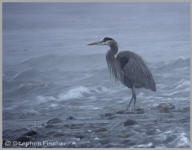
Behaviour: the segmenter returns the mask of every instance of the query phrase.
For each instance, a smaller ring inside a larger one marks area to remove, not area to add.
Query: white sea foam
[[[64,93],[59,94],[58,96],[58,100],[60,101],[64,100],[77,99],[84,97],[90,97],[91,99],[95,99],[95,96],[93,95],[101,93],[106,93],[110,91],[111,90],[109,90],[105,87],[100,86],[94,87],[90,87],[90,88],[82,86],[80,86],[78,87],[73,88],[68,91]]]
[[[37,96],[37,99],[39,103],[44,103],[50,101],[55,101],[57,99],[55,97],[51,96]]]
[[[49,105],[51,106],[49,107],[57,107],[59,105],[55,103],[53,103]]]
[[[60,93],[59,95],[55,96],[37,96],[36,98],[38,103],[44,103],[52,101],[60,101],[74,99],[79,99],[85,97],[85,98],[89,98],[91,100],[95,100],[96,98],[95,94],[96,95],[102,93],[106,93],[111,91],[105,87],[102,86],[92,87],[78,86],[79,87],[75,87],[70,89],[66,92]],[[52,107],[56,107],[54,103],[52,106]]]
[[[136,148],[140,148],[151,147],[153,144],[151,142],[147,144],[141,144],[136,146]]]
[[[68,92],[59,94],[58,96],[58,100],[62,101],[63,100],[67,100],[72,99],[81,98],[84,96],[82,95],[90,94],[90,90],[86,87],[80,86],[69,90]]]
[[[179,82],[179,84],[174,88],[178,89],[182,87],[182,88],[185,87],[190,87],[190,81],[188,80],[183,80]]]
[[[177,146],[178,147],[186,147],[190,146],[190,141],[186,135],[186,133],[182,132],[184,133],[180,133],[176,140]]]
[[[37,115],[39,112],[33,109],[28,109],[25,113],[33,115]]]

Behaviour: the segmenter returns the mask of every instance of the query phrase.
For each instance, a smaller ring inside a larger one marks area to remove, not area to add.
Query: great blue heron
[[[127,111],[131,105],[131,104],[134,99],[134,109],[135,111],[136,97],[135,88],[144,88],[149,89],[153,91],[156,91],[156,85],[151,72],[150,71],[141,57],[135,53],[130,51],[122,51],[117,55],[118,50],[118,46],[117,42],[113,39],[108,37],[105,37],[104,39],[98,42],[94,42],[87,45],[107,45],[111,48],[107,51],[106,55],[106,59],[110,72],[114,77],[116,80],[120,80],[122,84],[132,89],[132,96],[127,107]]]

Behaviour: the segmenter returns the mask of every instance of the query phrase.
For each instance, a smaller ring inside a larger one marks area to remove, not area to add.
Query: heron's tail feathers
[[[156,84],[153,78],[151,78],[150,87],[150,88],[152,91],[156,91]]]

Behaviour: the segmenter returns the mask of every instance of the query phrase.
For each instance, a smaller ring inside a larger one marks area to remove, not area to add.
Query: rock
[[[132,141],[128,139],[123,141],[122,140],[122,144],[125,144],[131,146],[137,144],[133,142]]]
[[[23,135],[24,136],[33,136],[37,134],[37,132],[32,130],[28,132]]]
[[[52,124],[61,123],[63,121],[57,118],[52,118],[54,119],[50,119],[47,123],[48,124]]]
[[[106,114],[102,114],[101,117],[104,118],[109,119],[113,119],[117,117],[113,114],[111,113],[104,113]]]
[[[70,124],[69,127],[71,129],[78,129],[83,127],[83,124]]]
[[[113,116],[113,114],[111,113],[106,113],[102,116],[109,117]]]
[[[55,125],[48,124],[44,127],[47,128],[53,128],[54,126]]]
[[[122,133],[118,136],[122,138],[127,138],[131,136],[131,135],[125,132]]]
[[[21,133],[22,134],[28,131],[29,130],[25,128],[22,128],[14,130],[14,133]]]
[[[144,108],[137,108],[136,111],[137,114],[144,114]]]
[[[31,138],[27,136],[22,136],[18,138],[15,140],[22,143],[24,142],[27,142],[31,140]]]
[[[5,129],[7,130],[3,130],[3,135],[7,135],[14,132],[14,131],[10,129]]]
[[[175,105],[174,105],[170,103],[162,103],[157,106],[157,107],[161,113],[168,113],[172,110],[175,109]]]
[[[6,142],[6,140],[3,140],[2,146],[3,146],[4,149],[7,145],[5,144]]]
[[[190,107],[185,107],[184,109],[183,107],[183,112],[187,112],[190,111]]]
[[[169,113],[170,111],[168,107],[162,107],[160,110],[161,113]]]
[[[105,128],[101,128],[95,131],[96,132],[104,132],[109,131]]]
[[[132,112],[125,110],[121,110],[116,112],[118,114],[134,114],[134,112]]]
[[[58,133],[53,136],[55,137],[59,137],[66,136],[62,133]]]
[[[110,143],[109,139],[103,139],[99,141],[102,145]]]
[[[76,119],[72,116],[67,117],[69,118],[65,118],[68,120],[74,120]]]
[[[85,137],[82,135],[76,135],[75,138],[83,139]]]
[[[137,124],[137,122],[133,120],[128,120],[124,122],[124,126],[128,126]]]
[[[146,132],[147,135],[152,135],[156,133],[156,129],[153,129],[149,128]]]
[[[25,142],[31,141],[31,137],[38,134],[37,133],[37,132],[33,130],[29,131],[18,138],[15,140],[22,143]]]

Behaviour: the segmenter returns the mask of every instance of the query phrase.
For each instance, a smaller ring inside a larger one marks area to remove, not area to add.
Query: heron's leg
[[[133,85],[132,91],[134,102],[134,112],[135,110],[136,106],[135,108],[136,102],[136,96],[135,87]]]
[[[134,99],[134,93],[135,95],[133,88],[132,89],[132,96],[127,107],[127,110],[130,108],[131,104]]]
[[[134,98],[132,97],[134,96],[132,96],[127,107],[127,111],[129,109],[132,102]]]

